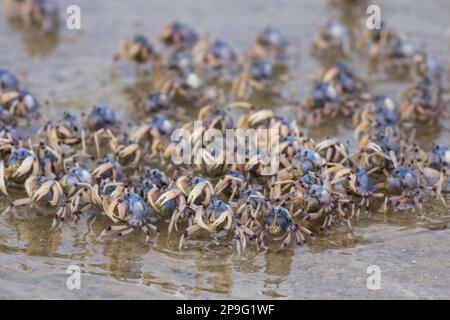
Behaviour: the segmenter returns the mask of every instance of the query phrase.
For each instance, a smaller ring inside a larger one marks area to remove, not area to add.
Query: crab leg
[[[100,235],[100,239],[106,237],[117,237],[124,234],[122,233],[128,230],[134,230],[134,227],[130,225],[128,225],[124,224],[126,225],[114,226],[110,226],[103,230],[101,234]]]
[[[297,229],[297,230],[294,231],[295,235],[297,239],[297,244],[299,245],[306,244],[307,242],[301,231]]]
[[[242,252],[244,249],[242,248],[243,246],[241,238],[237,233],[235,236],[237,252],[239,258],[241,256]]]
[[[159,234],[159,231],[157,227],[156,227],[150,223],[146,223],[141,226],[141,230],[145,233],[146,237],[145,242],[147,245],[150,241],[151,237],[151,233],[152,231],[156,233],[156,238]]]
[[[41,200],[44,197],[49,194],[50,191],[53,184],[53,181],[50,180],[43,183],[42,186],[37,189],[33,197],[32,196],[33,201],[37,202]]]
[[[315,220],[321,217],[323,213],[324,209],[322,208],[316,213],[310,213],[305,216],[304,220]]]
[[[265,243],[264,238],[265,240],[265,231],[263,230],[260,234],[259,238],[258,239],[258,246],[259,246],[264,249],[267,250],[268,248]]]
[[[178,221],[181,216],[181,210],[177,209],[177,211],[176,209],[172,215],[171,221],[168,228],[168,236],[169,238],[172,232],[174,227],[175,227],[175,229],[178,233],[178,229],[177,225]]]
[[[59,208],[55,215],[55,217],[52,224],[52,229],[53,229],[57,228],[60,224],[62,222],[65,220],[67,212],[67,209],[64,207],[60,207],[62,208]]]
[[[228,201],[233,201],[231,200],[235,198],[234,197],[239,187],[237,186],[236,185],[233,189],[232,193]]]
[[[104,133],[105,131],[105,129],[100,129],[94,133],[94,139],[96,150],[97,158],[100,158],[100,145],[99,141],[100,135]]]
[[[382,209],[382,210],[385,214],[387,212],[388,196],[386,196],[384,202]]]
[[[33,200],[30,198],[26,198],[22,199],[16,200],[7,207],[2,213],[2,215],[8,213],[12,208],[16,208],[20,206],[28,205],[32,205],[33,204]]]
[[[5,195],[9,195],[8,194],[6,187],[5,174],[5,169],[4,162],[2,161],[0,161],[0,189]]]
[[[224,189],[228,186],[226,182],[224,182],[222,183],[217,185],[218,188],[216,188],[215,193],[217,194],[221,194]]]
[[[126,227],[120,232],[115,236],[113,240],[116,241],[117,241],[129,234],[130,234],[135,231],[135,227],[131,226],[130,227]]]
[[[184,244],[189,237],[194,233],[200,230],[201,228],[200,226],[195,224],[190,227],[186,228],[183,234],[180,239],[179,248],[181,251],[184,245]]]
[[[282,248],[287,248],[289,245],[291,241],[292,237],[292,233],[293,232],[289,231],[285,239],[282,243],[280,247],[280,248],[284,249]]]

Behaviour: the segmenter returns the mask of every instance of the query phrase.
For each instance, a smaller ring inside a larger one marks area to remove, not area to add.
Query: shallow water
[[[412,212],[375,213],[356,222],[352,236],[344,229],[317,236],[309,247],[280,252],[273,247],[266,253],[250,249],[239,259],[231,246],[222,242],[191,240],[184,251],[178,252],[175,237],[168,244],[164,232],[154,246],[146,246],[139,235],[129,237],[120,242],[102,243],[97,238],[109,221],[103,216],[85,215],[75,226],[67,225],[55,232],[51,231],[51,218],[23,209],[16,215],[0,217],[0,298],[74,298],[122,298],[143,299],[166,298],[345,298],[449,298],[450,292],[449,211],[433,201],[425,205],[425,217],[420,217]],[[293,98],[303,97],[311,86],[311,76],[319,67],[318,62],[309,56],[308,49],[316,30],[330,18],[343,18],[350,22],[352,14],[325,1],[152,1],[134,0],[132,6],[124,1],[79,1],[58,1],[61,9],[70,4],[78,4],[82,11],[82,31],[78,32],[61,29],[58,38],[36,40],[32,35],[22,32],[0,17],[0,66],[22,76],[27,86],[40,100],[50,102],[44,113],[48,118],[59,117],[62,108],[77,111],[87,110],[94,104],[106,103],[114,106],[120,117],[136,119],[142,115],[132,107],[135,99],[146,94],[150,87],[144,82],[136,82],[134,66],[125,63],[120,66],[117,77],[110,77],[111,62],[120,39],[141,32],[155,41],[161,25],[176,19],[191,24],[200,32],[225,39],[238,50],[245,50],[261,28],[269,23],[279,27],[293,40],[293,51],[296,57],[289,71],[297,83]],[[448,22],[449,2],[444,0],[429,2],[403,1],[379,1],[384,19],[397,30],[402,30],[435,53],[447,64],[450,45],[450,28]],[[378,73],[367,78],[374,85],[370,90],[396,98],[409,83],[386,78]],[[449,120],[442,120],[442,129],[419,128],[419,142],[426,147],[433,141],[449,142]],[[344,121],[310,130],[312,136],[337,135],[351,140],[352,126]],[[78,265],[82,271],[82,289],[77,291],[66,290],[66,270],[69,265]],[[382,276],[381,290],[371,291],[366,288],[366,267],[376,264],[381,268]],[[288,105],[292,97],[288,94],[283,100],[258,98],[261,105],[277,108],[284,113],[295,115],[295,109]],[[352,59],[354,67],[365,75],[366,63],[358,59]],[[197,112],[195,106],[185,105],[187,115]]]

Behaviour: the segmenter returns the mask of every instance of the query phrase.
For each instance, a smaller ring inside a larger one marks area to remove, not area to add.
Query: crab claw
[[[210,202],[211,198],[214,193],[214,190],[212,186],[209,181],[204,181],[194,186],[189,195],[187,200],[189,204],[194,203],[197,198],[204,192],[205,194],[205,198],[203,202],[204,204],[208,204]]]
[[[49,181],[44,182],[36,191],[32,198],[33,201],[38,202],[49,193],[51,188],[53,184],[53,181],[49,180]]]
[[[24,160],[20,166],[12,175],[13,178],[16,178],[24,175],[28,173],[33,167],[33,174],[35,174],[34,170],[35,171],[36,171],[34,167],[36,160],[33,156],[30,156],[25,159]]]
[[[111,163],[104,163],[97,167],[92,173],[94,176],[99,177],[104,173],[112,169],[114,169],[114,165]]]
[[[340,169],[336,174],[335,179],[340,179],[341,177],[350,175],[352,171],[350,168],[346,168],[344,169]]]
[[[197,225],[203,229],[207,230],[208,232],[213,233],[216,231],[216,226],[214,225],[209,225],[205,224],[205,223],[201,217],[197,222]]]
[[[322,150],[332,146],[335,145],[337,145],[336,142],[330,139],[327,139],[320,142],[316,145],[316,149],[319,151],[323,151]]]
[[[156,202],[156,205],[159,206],[163,206],[169,201],[173,199],[177,196],[175,191],[171,190],[169,191],[168,191],[162,195],[161,196]]]
[[[125,218],[126,210],[125,203],[121,202],[120,202],[118,198],[113,198],[113,199],[110,204],[106,206],[105,211],[106,214],[115,222],[117,222]],[[117,209],[118,213],[118,217],[114,215],[114,210]]]
[[[323,171],[321,174],[322,177],[326,177],[330,175],[331,174],[335,173],[335,172],[343,169],[343,166],[338,164],[332,165],[334,164],[330,164],[330,166],[324,170]]]
[[[125,158],[133,154],[135,154],[135,156],[132,162],[131,161],[131,166],[133,167],[137,166],[138,163],[141,157],[141,153],[139,145],[135,144],[132,144],[128,146],[121,150],[120,150],[118,154],[119,158]]]
[[[260,123],[270,119],[274,117],[275,115],[273,111],[269,110],[261,110],[249,116],[248,120],[251,127],[253,127],[259,125]]]

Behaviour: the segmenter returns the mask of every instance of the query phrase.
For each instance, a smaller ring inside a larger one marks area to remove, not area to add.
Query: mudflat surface
[[[0,299],[80,299],[150,299],[173,298],[200,299],[216,298],[225,299],[281,298],[290,299],[333,298],[352,299],[359,298],[442,299],[450,297],[450,250],[449,211],[438,203],[426,203],[425,217],[417,217],[414,212],[390,212],[386,217],[378,212],[356,223],[353,235],[337,230],[332,233],[318,236],[310,247],[280,252],[274,247],[266,253],[250,249],[239,259],[230,245],[212,241],[191,241],[184,252],[177,251],[176,239],[166,244],[164,233],[153,247],[145,246],[142,237],[132,236],[119,243],[102,243],[96,238],[109,222],[105,218],[87,214],[74,226],[65,226],[59,231],[51,231],[51,218],[33,214],[24,209],[25,216],[0,217]],[[78,0],[82,13],[82,29],[79,33],[62,28],[57,39],[37,40],[25,33],[17,30],[0,16],[0,66],[22,76],[27,86],[41,101],[50,101],[44,112],[49,119],[59,117],[62,108],[79,112],[87,110],[94,104],[105,103],[114,106],[119,117],[135,119],[141,115],[131,107],[136,97],[149,92],[146,86],[136,82],[133,66],[126,63],[119,68],[119,77],[111,79],[110,68],[119,40],[141,32],[155,42],[160,26],[175,19],[191,24],[200,32],[224,39],[241,52],[246,49],[259,31],[268,23],[280,27],[293,41],[299,62],[289,71],[297,77],[296,97],[303,97],[311,86],[311,76],[319,67],[319,63],[309,56],[308,49],[316,30],[330,18],[352,19],[351,15],[325,1],[205,1],[131,1],[96,1]],[[395,1],[380,1],[383,18],[394,28],[410,34],[414,40],[430,49],[447,63],[450,41],[448,18],[450,3],[444,0],[428,2],[399,0]],[[449,142],[449,120],[443,120],[440,128],[419,128],[420,143],[428,147],[434,141]],[[385,78],[373,82],[372,92],[383,93],[397,100],[399,92],[410,83]],[[344,123],[316,128],[309,133],[314,136],[335,135],[351,139],[352,127]],[[67,269],[71,264],[81,267],[81,290],[70,291],[66,287]],[[367,290],[367,268],[375,264],[381,269],[381,290]],[[270,102],[269,106],[289,114],[295,114],[294,108],[285,102],[276,103]],[[352,60],[352,64],[364,74],[366,70],[362,61]],[[58,1],[62,12],[72,1]],[[2,209],[9,201],[2,198]],[[186,107],[191,115],[197,112]]]

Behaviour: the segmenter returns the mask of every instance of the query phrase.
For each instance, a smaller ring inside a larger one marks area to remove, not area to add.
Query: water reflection
[[[266,252],[256,250],[250,245],[242,257],[238,258],[233,247],[228,242],[209,238],[194,240],[190,243],[189,249],[179,252],[176,247],[179,234],[172,235],[175,240],[167,243],[165,230],[154,245],[145,245],[142,234],[135,233],[120,241],[100,242],[96,239],[109,222],[105,217],[95,215],[83,217],[74,228],[65,227],[57,231],[51,230],[51,217],[40,214],[23,218],[13,215],[2,220],[2,224],[12,229],[0,241],[0,252],[47,257],[57,257],[75,261],[83,266],[85,272],[100,275],[109,275],[121,281],[131,281],[148,286],[156,286],[161,290],[171,294],[185,294],[186,296],[199,298],[212,295],[229,296],[247,289],[272,298],[284,298],[283,289],[292,279],[294,259],[310,258],[309,254],[319,254],[325,250],[349,248],[370,243],[364,237],[364,227],[379,223],[392,225],[403,228],[415,228],[419,226],[435,230],[445,229],[450,221],[450,216],[443,206],[435,203],[425,204],[425,212],[433,212],[422,218],[411,211],[390,212],[386,215],[378,214],[354,224],[358,235],[351,234],[344,228],[337,228],[327,234],[320,234],[306,247],[294,248],[290,250],[279,250],[279,243],[268,242],[270,249]]]
[[[56,232],[52,231],[51,226],[52,218],[36,212],[28,209],[23,216],[20,215],[20,211],[16,214],[12,214],[5,220],[7,224],[15,230],[16,239],[12,240],[14,245],[10,247],[13,251],[22,252],[27,255],[34,256],[54,257],[58,255],[57,253],[61,240],[61,232],[57,231]]]
[[[349,29],[350,31],[354,31],[360,26],[363,19],[366,15],[366,10],[369,4],[366,0],[351,1],[329,0],[328,3],[328,7],[330,11],[337,11],[337,18],[343,22]]]
[[[58,30],[50,32],[43,32],[32,27],[26,26],[22,21],[15,18],[7,18],[8,23],[11,28],[21,34],[21,36],[25,49],[30,56],[42,57],[46,57],[50,55],[58,46],[60,42],[60,36]]]
[[[265,272],[268,275],[285,276],[289,274],[291,270],[292,259],[295,254],[293,250],[276,250],[272,251],[268,251],[265,256],[266,263]]]
[[[103,244],[103,249],[102,253],[105,257],[109,258],[108,269],[107,271],[114,277],[118,279],[132,279],[136,280],[141,278],[142,260],[142,256],[148,253],[150,249],[150,247],[143,245],[141,241],[136,237],[139,235],[132,235],[125,241],[120,241]]]
[[[203,256],[199,259],[195,263],[197,274],[201,274],[206,280],[210,287],[207,289],[217,292],[225,294],[231,294],[233,287],[233,282],[231,268],[231,263],[232,255],[230,254],[224,255],[214,254],[212,255],[208,255],[207,259]]]

